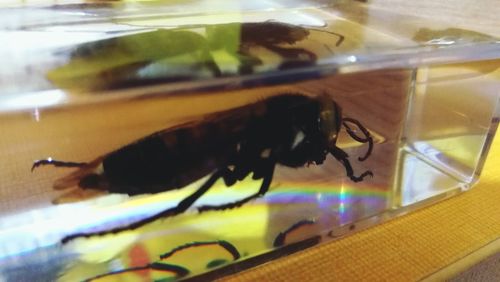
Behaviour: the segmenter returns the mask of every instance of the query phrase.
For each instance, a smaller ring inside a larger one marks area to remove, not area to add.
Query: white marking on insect
[[[104,174],[104,171],[103,164],[101,163],[96,167],[95,172],[99,174]]]
[[[295,138],[291,148],[293,149],[304,140],[305,136],[304,132],[303,131],[299,131],[295,136]]]

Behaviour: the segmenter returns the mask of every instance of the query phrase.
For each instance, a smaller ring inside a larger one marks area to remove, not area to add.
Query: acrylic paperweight
[[[167,0],[158,1],[8,1],[0,5],[0,155],[0,281],[169,281],[211,275],[210,279],[262,263],[297,250],[344,236],[467,190],[477,182],[499,119],[500,45],[498,30],[471,30],[372,7],[361,1],[304,1]]]

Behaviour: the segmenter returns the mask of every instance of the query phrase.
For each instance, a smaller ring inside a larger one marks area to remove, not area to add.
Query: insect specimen
[[[76,171],[55,181],[54,189],[63,189],[77,186],[83,189],[96,189],[116,193],[132,195],[155,193],[182,188],[195,181],[209,175],[208,179],[193,193],[181,201],[175,206],[143,220],[124,226],[102,232],[73,234],[63,239],[64,242],[75,238],[114,233],[136,228],[160,218],[172,216],[185,212],[221,178],[229,188],[253,173],[252,179],[262,181],[260,188],[255,194],[234,202],[220,205],[206,205],[198,207],[198,211],[221,210],[235,208],[266,194],[270,186],[276,165],[298,168],[311,164],[321,165],[329,153],[344,166],[348,178],[355,182],[361,181],[367,176],[373,176],[372,171],[365,171],[358,176],[354,173],[346,152],[335,145],[342,125],[346,128],[346,132],[356,141],[368,144],[368,151],[359,161],[366,160],[372,152],[373,140],[368,130],[357,120],[342,116],[341,109],[327,94],[312,98],[295,92],[276,96],[245,106],[204,117],[202,121],[185,124],[173,128],[162,130],[87,163],[58,161],[51,158],[36,161],[33,165],[32,169],[42,165],[51,165],[59,167],[78,167]],[[352,129],[353,124],[360,129],[362,136]]]
[[[81,44],[69,51],[70,62],[52,70],[46,75],[52,82],[60,87],[66,88],[85,87],[93,89],[109,89],[140,85],[157,81],[162,82],[184,81],[202,78],[255,73],[255,66],[264,65],[259,52],[255,50],[259,47],[269,50],[281,58],[282,63],[276,68],[283,69],[314,65],[318,56],[312,51],[301,48],[293,48],[292,45],[307,39],[311,31],[325,32],[336,37],[335,45],[339,46],[345,37],[327,30],[307,28],[282,22],[267,21],[265,22],[231,23],[207,25],[182,26],[171,29],[161,29],[124,35]],[[236,73],[224,69],[237,69]]]

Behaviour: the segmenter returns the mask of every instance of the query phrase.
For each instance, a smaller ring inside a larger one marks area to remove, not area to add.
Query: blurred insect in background
[[[140,244],[135,245],[127,250],[123,255],[128,255],[130,260],[128,263],[122,259],[121,262],[125,263],[124,268],[99,274],[93,276],[83,281],[116,281],[116,279],[136,281],[134,280],[141,277],[141,281],[166,279],[175,280],[184,278],[189,275],[197,275],[226,265],[237,261],[244,256],[233,244],[225,240],[216,240],[214,241],[197,241],[184,244],[158,256],[149,263],[139,263],[145,258],[137,257],[147,255],[143,253],[144,246]],[[303,245],[305,242],[308,246],[317,244],[320,240],[317,235],[313,240],[302,238],[297,241],[292,238],[292,242],[287,242],[289,234],[295,232],[303,226],[316,224],[314,220],[303,220],[298,222],[286,230],[278,234],[274,241],[273,248],[281,247],[290,243]],[[77,278],[102,268],[89,265],[91,269],[83,268],[66,269],[62,274],[65,280],[73,280]],[[290,249],[286,249],[285,252],[293,251],[295,246]],[[242,271],[246,266],[236,267]],[[196,263],[193,262],[192,257],[196,257]],[[201,278],[201,280],[211,280]]]
[[[265,22],[234,23],[184,26],[171,29],[159,29],[152,31],[140,32],[81,44],[69,51],[69,62],[48,72],[46,77],[59,87],[68,88],[84,87],[94,89],[110,89],[147,84],[157,81],[162,82],[185,81],[200,78],[255,73],[255,67],[266,64],[254,49],[261,47],[272,52],[282,59],[277,69],[284,69],[314,65],[318,56],[312,51],[291,46],[308,38],[311,31],[321,32],[335,36],[334,46],[340,45],[344,39],[342,35],[326,30],[309,28],[273,21]],[[224,69],[237,69],[235,74]],[[62,51],[58,53],[68,53],[68,51]]]
[[[83,189],[95,189],[115,193],[134,195],[155,193],[182,188],[208,175],[207,180],[193,193],[181,201],[175,206],[150,217],[125,226],[99,232],[73,234],[63,239],[63,243],[74,238],[108,234],[137,228],[157,219],[181,214],[187,210],[221,178],[229,188],[253,173],[253,180],[262,180],[259,191],[236,202],[218,205],[205,205],[197,208],[200,212],[235,208],[266,194],[270,186],[276,165],[298,168],[312,164],[321,165],[329,153],[344,166],[348,178],[355,182],[361,181],[367,176],[373,176],[372,171],[365,171],[356,177],[346,152],[335,145],[342,125],[346,128],[348,135],[358,142],[368,144],[368,152],[358,160],[363,162],[370,156],[373,146],[373,140],[368,130],[357,120],[342,116],[341,109],[327,94],[316,97],[310,97],[297,93],[279,95],[242,107],[206,116],[201,121],[184,124],[154,133],[108,154],[99,157],[88,163],[59,161],[51,158],[36,161],[31,169],[45,165],[60,167],[78,167],[76,171],[55,181],[53,187],[58,190],[77,186]],[[360,130],[361,137],[352,128],[353,124]]]
[[[263,63],[257,56],[251,54],[251,48],[257,46],[263,47],[281,56],[283,61],[278,68],[283,69],[307,65],[313,65],[317,59],[317,55],[311,51],[301,48],[291,48],[288,46],[307,39],[311,31],[325,32],[338,37],[334,46],[338,46],[343,42],[344,38],[342,35],[329,31],[307,28],[296,25],[273,21],[267,21],[256,23],[235,23],[207,26],[207,32],[209,40],[210,48],[214,50],[223,48],[238,58],[240,62],[239,73],[242,74],[253,73],[253,67]],[[235,47],[227,44],[221,47],[220,42],[227,42],[227,38],[232,38],[226,34],[235,31],[240,32],[239,36],[240,40],[239,44]]]
[[[150,281],[159,281],[165,279],[165,281],[171,281],[179,279],[195,273],[189,266],[184,264],[175,263],[170,259],[177,255],[183,256],[182,252],[191,252],[186,255],[197,255],[198,262],[206,263],[202,270],[195,269],[199,271],[204,271],[216,268],[230,262],[238,260],[241,256],[236,247],[227,241],[221,240],[217,241],[207,241],[187,243],[159,256],[158,260],[142,265],[138,265],[127,267],[122,269],[101,274],[86,279],[83,281],[104,281],[129,280],[136,281],[133,279],[142,278],[141,281],[147,280]],[[205,262],[203,254],[211,254],[209,261]]]

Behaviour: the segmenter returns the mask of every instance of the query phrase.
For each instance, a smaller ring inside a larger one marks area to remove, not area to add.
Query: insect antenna
[[[336,47],[340,46],[343,42],[345,40],[345,36],[341,34],[332,31],[320,30],[322,29],[309,28],[309,30],[320,32],[322,32],[334,35],[338,37],[339,38],[335,44]]]
[[[355,140],[362,143],[368,143],[368,149],[364,156],[358,158],[359,161],[363,161],[367,159],[371,154],[373,149],[373,139],[368,130],[357,120],[350,118],[343,118],[343,124],[346,129],[347,133]],[[347,123],[351,123],[356,125],[361,131],[364,135],[365,137],[363,138],[357,135],[356,134],[354,130]]]

